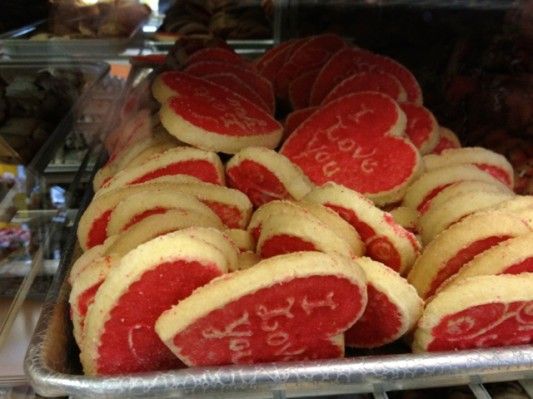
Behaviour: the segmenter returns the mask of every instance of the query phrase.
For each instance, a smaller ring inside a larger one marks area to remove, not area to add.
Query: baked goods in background
[[[267,39],[272,37],[271,18],[271,12],[267,9],[263,9],[259,1],[255,1],[176,0],[173,4],[165,13],[165,18],[155,37],[162,39],[169,37],[195,35],[201,35],[218,37],[224,39]]]
[[[105,0],[89,5],[73,0],[50,0],[49,20],[47,30],[33,35],[29,40],[46,40],[58,38],[65,39],[129,37],[151,13],[150,8],[136,0],[125,0],[115,1]]]

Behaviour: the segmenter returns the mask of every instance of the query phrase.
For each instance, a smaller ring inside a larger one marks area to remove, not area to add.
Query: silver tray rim
[[[46,357],[46,341],[55,334],[50,327],[53,316],[68,306],[68,285],[66,278],[73,260],[77,239],[73,234],[67,244],[56,275],[44,303],[43,309],[30,343],[24,362],[25,373],[35,391],[42,396],[107,397],[119,398],[134,397],[199,397],[210,398],[263,397],[282,392],[288,397],[351,393],[364,393],[493,382],[533,378],[533,345],[449,352],[351,357],[342,359],[285,363],[273,363],[244,366],[228,366],[195,368],[105,377],[92,377],[61,372],[54,368]],[[80,208],[84,209],[92,196],[89,189]],[[79,212],[75,223],[76,227],[82,212]],[[67,353],[73,348],[60,348]],[[63,319],[68,317],[63,310]]]

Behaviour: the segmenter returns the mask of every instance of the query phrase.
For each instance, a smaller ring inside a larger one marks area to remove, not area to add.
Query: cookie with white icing
[[[316,252],[300,252],[267,259],[252,267],[212,281],[161,315],[156,324],[156,331],[163,342],[188,366],[239,364],[341,357],[343,352],[339,346],[339,336],[360,317],[367,303],[365,275],[356,262],[344,257]]]

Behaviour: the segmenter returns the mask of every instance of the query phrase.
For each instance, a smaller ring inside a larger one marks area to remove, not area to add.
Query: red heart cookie
[[[355,48],[344,48],[336,52],[323,67],[314,83],[311,93],[310,101],[310,105],[319,105],[327,95],[336,85],[349,76],[358,72],[383,72],[391,74],[399,80],[407,94],[407,101],[411,103],[422,104],[422,95],[420,87],[416,79],[408,69],[393,59],[361,49]]]
[[[261,234],[263,223],[267,220],[272,217],[284,216],[288,218],[307,219],[311,219],[315,224],[321,224],[325,226],[340,238],[347,242],[350,248],[350,252],[360,255],[364,253],[364,245],[355,229],[333,211],[322,205],[307,201],[295,202],[280,200],[276,200],[268,203],[262,206],[255,211],[248,225],[248,230],[257,242]],[[316,241],[318,237],[311,237],[311,241]],[[287,225],[287,222],[282,222],[281,225]],[[320,246],[320,242],[316,245]]]
[[[339,346],[331,342],[333,337],[340,335],[360,317],[367,303],[365,280],[364,274],[354,261],[343,257],[315,252],[302,252],[275,257],[264,261],[248,269],[233,273],[206,286],[161,315],[156,324],[156,331],[163,342],[188,366],[198,366],[286,361],[340,357]]]
[[[192,194],[211,209],[222,221],[228,227],[242,228],[246,226],[251,215],[252,205],[247,196],[240,191],[217,185],[205,183],[196,184],[164,182],[149,182],[143,184],[121,187],[115,189],[103,190],[96,195],[83,214],[79,222],[77,234],[80,245],[84,250],[103,243],[107,237],[107,227],[113,210],[121,201],[138,192],[148,192],[155,189],[168,189],[175,190],[177,195],[184,193]]]
[[[419,220],[417,229],[421,236],[423,244],[426,244],[435,238],[439,233],[465,217],[473,213],[490,208],[511,198],[514,197],[514,193],[501,191],[479,191],[475,192],[460,193],[450,198],[443,205],[435,206],[432,200],[432,205],[426,212],[422,214]]]
[[[282,67],[294,46],[298,42],[303,42],[304,39],[294,39],[285,41],[274,47],[269,49],[260,57],[253,62],[260,74],[272,82],[278,70]]]
[[[170,209],[163,213],[159,214],[153,214],[146,217],[120,234],[109,237],[114,239],[113,243],[108,246],[104,253],[107,254],[116,254],[123,255],[140,245],[156,237],[175,231],[190,227],[211,227],[221,230],[225,229],[217,215],[183,209]],[[186,194],[180,192],[179,196]],[[145,195],[150,195],[151,191]]]
[[[414,288],[407,281],[394,271],[382,264],[363,257],[356,260],[357,264],[363,269],[367,278],[367,285],[368,303],[362,316],[345,334],[345,341],[347,346],[361,348],[375,348],[395,341],[412,329],[422,314],[423,302]]]
[[[318,251],[326,253],[336,253],[351,258],[362,255],[362,251],[357,251],[345,240],[327,225],[312,215],[304,212],[298,212],[300,213],[272,215],[262,222],[261,227],[261,232],[257,244],[256,252],[263,258],[268,258],[283,254],[291,253],[301,251]]]
[[[203,78],[205,79],[225,87],[249,100],[251,102],[258,105],[266,111],[273,115],[274,112],[274,104],[266,104],[262,98],[257,94],[257,92],[241,80],[231,74],[227,73],[218,73],[211,75],[207,75]]]
[[[399,105],[407,117],[407,124],[405,133],[422,154],[426,154],[431,152],[435,148],[438,143],[439,137],[438,123],[432,113],[427,108],[415,104],[403,103]]]
[[[80,357],[85,373],[89,375],[107,375],[171,369],[180,367],[181,363],[165,346],[154,332],[155,321],[164,311],[191,294],[194,290],[227,271],[227,260],[222,252],[214,246],[202,240],[189,236],[186,229],[154,239],[140,246],[123,257],[118,265],[112,268],[97,292],[87,314],[85,322],[85,336]],[[226,239],[218,232],[221,240]]]
[[[186,65],[188,66],[195,63],[202,62],[224,62],[230,64],[236,64],[248,67],[246,60],[238,54],[231,48],[213,47],[208,47],[199,50],[189,55],[186,61]]]
[[[120,152],[132,145],[136,142],[152,136],[152,124],[150,111],[146,109],[142,109],[127,117],[118,127],[107,135],[105,139],[105,147],[111,158],[113,158],[115,154]]]
[[[483,275],[517,274],[524,273],[533,273],[533,233],[528,233],[521,236],[515,237],[500,243],[492,247],[476,257],[462,267],[460,271],[445,282],[443,286],[456,283],[469,277]]]
[[[321,68],[336,51],[346,46],[346,44],[342,38],[334,34],[324,34],[308,38],[297,48],[292,50],[291,55],[277,73],[275,77],[275,90],[278,97],[287,99],[289,86],[292,81],[300,76],[305,72],[316,69]]]
[[[284,127],[284,131],[283,136],[284,140],[297,128],[315,111],[320,107],[306,107],[308,108],[303,108],[292,112],[288,115],[285,121]]]
[[[435,148],[430,152],[433,154],[441,154],[444,150],[452,148],[460,148],[461,146],[460,141],[453,131],[447,128],[441,126],[439,129],[439,140]]]
[[[201,78],[220,73],[224,73],[231,74],[251,88],[256,91],[263,101],[271,109],[275,109],[275,100],[272,85],[268,80],[252,70],[239,64],[232,63],[214,62],[210,61],[208,62],[200,62],[190,65],[185,68],[184,72]]]
[[[310,93],[313,83],[320,70],[321,69],[316,69],[308,72],[304,73],[293,80],[289,85],[288,91],[289,99],[291,105],[293,109],[300,109],[304,108],[308,106]]]
[[[94,296],[108,274],[110,269],[114,267],[119,263],[121,256],[117,255],[101,256],[95,259],[79,272],[73,282],[71,292],[69,297],[70,311],[71,318],[73,325],[73,332],[76,342],[81,349],[84,338],[84,330],[85,320],[88,310],[94,301]]]
[[[107,236],[123,233],[149,216],[160,214],[165,214],[169,211],[175,209],[180,209],[202,214],[211,219],[220,221],[218,217],[212,210],[193,195],[178,191],[174,187],[170,188],[157,189],[135,193],[118,203],[111,213],[107,227]]]
[[[378,208],[370,201],[358,193],[345,187],[332,183],[328,183],[312,190],[303,200],[321,204],[335,211],[356,229],[366,246],[366,256],[378,261],[401,273],[406,273],[415,261],[420,251],[420,245],[414,235],[395,222],[391,215]]]
[[[516,345],[527,345],[533,342],[533,274],[525,273],[518,275],[478,276],[465,279],[444,289],[427,305],[414,336],[413,351],[417,352],[428,351],[443,351]]]
[[[427,170],[432,170],[452,165],[471,164],[488,173],[509,187],[513,189],[514,181],[514,172],[512,166],[504,156],[487,149],[480,147],[465,147],[461,148],[455,148],[444,150],[440,155],[431,154],[424,157],[424,163]]]
[[[160,111],[161,123],[170,133],[186,143],[207,149],[230,153],[235,153],[245,147],[254,145],[274,148],[281,138],[282,131],[280,124],[261,108],[226,88],[205,80],[180,72],[166,72],[159,75],[152,87],[153,94],[160,102],[164,102]]]
[[[103,243],[95,246],[89,249],[82,253],[74,263],[69,272],[68,281],[71,286],[78,275],[82,270],[93,262],[93,261],[106,254],[107,249],[115,242],[117,236],[113,236],[115,237],[110,237]]]
[[[93,188],[95,192],[105,183],[113,177],[116,173],[130,165],[133,161],[141,163],[145,162],[149,157],[165,151],[178,145],[178,141],[169,135],[164,136],[154,136],[143,139],[136,142],[132,145],[119,152],[112,155],[103,167],[98,170],[93,180]]]
[[[455,183],[463,181],[479,181],[486,182],[490,184],[500,185],[499,181],[489,174],[472,165],[464,164],[466,165],[458,165],[450,166],[424,172],[421,176],[414,181],[408,188],[403,199],[403,205],[417,210],[422,214],[427,211],[431,205],[431,201],[443,190],[447,187]]]
[[[410,181],[415,177],[421,166],[419,153],[409,140],[401,136],[405,126],[405,117],[396,103],[389,96],[375,92],[361,92],[342,97],[323,106],[302,123],[290,136],[282,147],[281,152],[302,169],[307,176],[317,185],[332,181],[362,193],[382,204],[396,201],[401,198]]]
[[[300,169],[285,157],[272,150],[259,147],[248,147],[234,156],[226,165],[226,174],[229,186],[234,187],[246,194],[254,205],[258,207],[270,201],[277,199],[300,199],[312,189],[313,185]]]
[[[112,189],[124,186],[144,183],[159,177],[177,175],[189,175],[206,182],[224,185],[225,182],[224,177],[223,166],[217,154],[191,147],[177,147],[165,151],[158,155],[154,156],[141,165],[128,167],[119,172],[102,186],[102,189]]]
[[[433,295],[445,280],[457,273],[462,267],[476,256],[501,242],[530,232],[531,230],[520,218],[507,213],[494,211],[476,213],[465,218],[442,232],[430,243],[424,249],[423,253],[416,261],[408,277],[409,282],[415,287],[422,298],[427,299]],[[488,219],[492,223],[487,223]]]
[[[324,99],[321,104],[327,103],[345,95],[365,91],[374,91],[386,94],[398,102],[404,102],[408,99],[405,91],[399,80],[392,75],[384,72],[361,72],[350,75],[335,86]]]

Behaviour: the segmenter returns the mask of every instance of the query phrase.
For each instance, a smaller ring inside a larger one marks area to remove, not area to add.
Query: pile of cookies
[[[430,111],[423,107],[420,87],[410,72],[394,60],[351,46],[333,34],[285,42],[251,64],[226,48],[204,48],[192,54],[180,70],[161,72],[149,88],[160,109],[157,117],[143,109],[113,134],[114,151],[94,179],[95,196],[80,219],[77,236],[84,252],[70,270],[71,314],[84,372],[91,375],[121,374],[183,367],[336,358],[344,356],[345,348],[377,348],[402,339],[416,351],[434,351],[531,343],[533,336],[533,198],[513,194],[513,169],[504,157],[482,148],[461,148],[456,135],[439,125]],[[295,108],[282,126],[273,113],[282,102]]]

